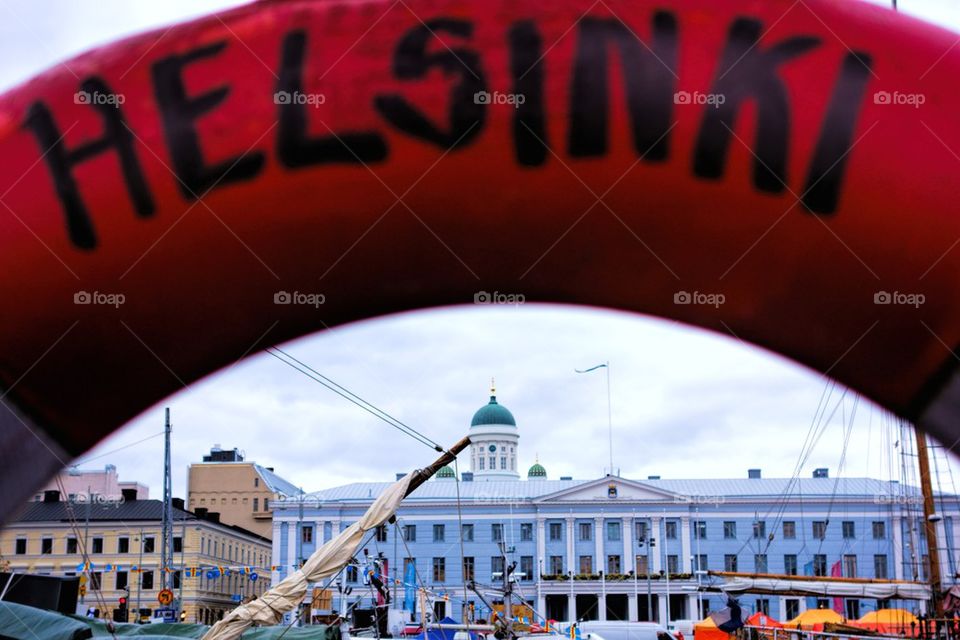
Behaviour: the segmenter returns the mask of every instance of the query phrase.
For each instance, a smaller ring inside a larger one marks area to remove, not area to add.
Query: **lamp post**
[[[648,609],[647,614],[648,620],[652,620],[653,616],[652,605],[652,594],[650,572],[650,557],[652,550],[656,545],[656,539],[652,537],[648,539],[642,536],[637,539],[638,547],[643,548],[645,544],[647,547],[647,565],[646,570],[647,592],[647,603]],[[635,592],[636,590],[636,573],[635,575]]]

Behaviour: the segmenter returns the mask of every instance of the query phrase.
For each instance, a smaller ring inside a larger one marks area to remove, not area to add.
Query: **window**
[[[263,501],[263,510],[265,511],[269,511],[269,498],[264,496]]]
[[[796,539],[796,525],[795,521],[784,521],[782,524],[782,534],[785,539]]]
[[[694,528],[694,532],[695,538],[700,539],[706,539],[707,535],[707,525],[706,521],[699,520],[693,522]]]
[[[813,571],[815,576],[827,576],[827,560],[825,554],[815,554],[813,557]]]
[[[143,540],[143,553],[153,553],[155,550],[155,537],[145,537]],[[215,553],[216,551],[216,542],[215,544]]]
[[[842,537],[845,539],[855,539],[855,521],[842,521]]]
[[[259,479],[260,478],[256,477],[254,479],[254,487],[257,488],[259,487]]]
[[[102,584],[102,572],[98,571],[94,571],[89,573],[89,591],[100,591]]]
[[[798,572],[797,556],[794,554],[788,554],[784,556],[784,571],[786,575],[798,575],[797,570]]]
[[[723,533],[724,539],[736,539],[737,535],[736,528],[736,521],[724,521],[723,526]]]
[[[785,600],[785,610],[787,619],[793,619],[799,615],[799,599],[791,598]]]
[[[520,561],[520,571],[523,575],[519,579],[523,581],[532,581],[534,577],[533,558],[532,556],[521,556]]]
[[[753,523],[753,537],[756,539],[761,539],[766,537],[766,530],[765,521],[758,521]]]
[[[349,583],[356,583],[358,580],[358,568],[354,565],[348,565],[346,572],[346,581]]]
[[[579,556],[579,573],[584,575],[588,575],[593,573],[592,561],[592,556],[587,555]]]
[[[445,525],[441,524],[433,524],[433,542],[445,542]]]
[[[921,573],[923,581],[929,581],[929,569],[930,563],[928,554],[923,554],[921,567],[922,573]]]
[[[26,538],[18,538],[15,543],[15,555],[25,555],[27,552],[27,542]]]
[[[878,554],[874,556],[874,578],[884,579],[888,578],[888,562],[886,554]]]
[[[754,558],[755,568],[756,573],[768,573],[768,567],[767,554],[755,554]]]
[[[521,541],[533,541],[533,523],[521,523],[520,528],[520,537]]]
[[[700,554],[693,557],[694,562],[696,571],[704,571],[708,570],[708,558],[707,554]]]
[[[403,540],[409,542],[416,542],[416,525],[409,524],[403,526],[402,531]]]
[[[68,537],[66,540],[66,554],[78,554],[78,542],[76,537]]]
[[[812,534],[814,539],[823,540],[825,539],[826,529],[827,524],[826,521],[814,521],[812,524]]]
[[[758,598],[756,606],[756,611],[764,615],[769,616],[770,614],[770,600],[766,598]]]
[[[181,578],[181,570],[174,570],[172,573],[172,589],[179,589],[181,585],[180,586]]]
[[[434,582],[445,582],[445,558],[441,557],[435,557],[432,559],[433,579]]]
[[[493,523],[491,526],[491,537],[493,542],[499,542],[503,540],[503,525],[500,523]]]
[[[259,499],[258,497],[253,499],[252,506],[252,511],[254,512],[258,512],[259,510]]]
[[[562,540],[562,523],[557,522],[549,523],[549,539],[552,541],[558,541]]]
[[[649,573],[649,561],[647,555],[637,555],[635,558],[636,574],[645,574]]]
[[[556,575],[564,573],[563,556],[557,555],[552,555],[549,559],[549,568],[551,574]]]
[[[845,599],[845,606],[847,618],[851,620],[857,620],[860,616],[860,601],[855,599]]]
[[[613,574],[621,574],[621,555],[607,555],[607,566],[606,571],[608,575]]]
[[[677,523],[674,521],[667,521],[665,524],[665,535],[667,539],[677,539]]]
[[[580,522],[579,525],[579,539],[582,541],[588,541],[592,539],[592,528],[591,523],[587,522]]]
[[[485,470],[485,458],[480,456],[479,461],[479,470]]]
[[[376,542],[387,542],[388,539],[387,528],[385,525],[381,524],[376,529],[375,536]]]
[[[671,574],[675,574],[679,572],[678,556],[672,554],[667,556],[667,572]]]
[[[128,584],[128,575],[127,571],[116,571],[116,579],[115,586],[116,590],[123,590],[127,588]]]
[[[845,554],[843,557],[843,576],[846,577],[853,578],[857,577],[857,556],[854,554]]]
[[[302,537],[301,542],[305,544],[309,544],[313,542],[313,526],[306,525],[301,528]]]
[[[500,465],[501,470],[506,470],[507,468],[507,460],[506,456],[501,456],[500,461],[501,467]]]
[[[152,590],[154,587],[154,578],[153,571],[143,571],[141,574],[141,589],[146,590]]]
[[[474,580],[475,576],[475,561],[474,557],[463,557],[463,579],[466,581],[470,581]]]
[[[173,552],[178,553],[183,553],[183,539],[179,536],[174,536],[173,539]]]
[[[635,527],[636,539],[639,541],[646,541],[648,534],[648,523],[644,521],[645,522],[636,522]]]
[[[872,533],[873,539],[880,540],[885,538],[885,521],[874,521],[872,524]]]
[[[607,522],[607,541],[621,541],[621,526],[619,522]]]
[[[47,555],[52,554],[53,550],[53,538],[41,538],[41,554]]]
[[[489,466],[490,470],[495,470],[496,468],[496,459],[494,456],[490,456],[489,459]]]
[[[103,542],[104,542],[102,537],[96,537],[92,539],[92,548],[91,553],[98,554],[103,554]]]
[[[464,524],[462,527],[462,537],[463,541],[468,542],[474,542],[474,524]]]
[[[724,557],[724,570],[728,572],[734,572],[738,571],[737,555],[733,554],[726,554]]]
[[[495,556],[491,558],[491,574],[502,574],[504,570],[504,560],[503,556]]]
[[[117,552],[122,554],[129,553],[129,537],[119,537],[117,544]]]

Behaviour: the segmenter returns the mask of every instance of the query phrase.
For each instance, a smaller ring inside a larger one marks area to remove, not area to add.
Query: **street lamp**
[[[642,536],[637,539],[638,547],[642,549],[646,544],[647,550],[646,576],[647,584],[647,601],[648,609],[647,613],[648,620],[652,620],[653,616],[652,607],[652,596],[650,572],[650,558],[653,549],[656,545],[656,539],[652,537],[648,539]],[[637,576],[635,571],[635,592]]]

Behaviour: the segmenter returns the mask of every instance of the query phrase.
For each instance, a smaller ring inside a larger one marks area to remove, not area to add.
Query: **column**
[[[661,559],[662,557],[662,551],[666,542],[660,525],[662,518],[656,516],[651,518],[651,524],[649,536],[656,538],[656,546],[650,551],[650,555],[651,573],[656,573],[660,571],[662,567]]]
[[[575,564],[574,551],[574,518],[569,515],[566,519],[566,570],[569,572],[577,573],[578,569]]]
[[[628,620],[632,622],[639,621],[638,612],[638,607],[637,596],[633,594],[629,595],[628,608]]]
[[[894,576],[895,580],[903,580],[904,572],[904,562],[903,551],[904,553],[902,523],[900,516],[894,516],[892,520],[891,528],[893,552]]]
[[[272,567],[279,566],[283,562],[280,554],[281,538],[281,521],[278,519],[274,519],[272,524],[273,526],[273,532],[271,549],[271,581],[273,585],[280,581],[280,575],[278,571],[272,569]]]
[[[537,560],[535,563],[538,569],[542,568],[545,573],[549,569],[546,564],[545,547],[545,543],[546,539],[545,534],[545,518],[541,517],[537,517],[536,522],[536,548]],[[540,579],[540,578],[538,573],[537,578],[538,584]]]
[[[690,542],[691,532],[690,519],[688,515],[681,517],[681,532],[680,530],[681,543],[680,571],[683,573],[691,573]]]
[[[947,542],[944,514],[940,512],[941,520],[936,523],[936,529],[937,543],[939,554],[939,559],[941,567],[941,576],[949,576],[953,573],[950,568],[950,546]]]
[[[578,618],[576,608],[576,596],[572,593],[568,595],[568,617],[571,622],[575,622]]]
[[[598,621],[606,621],[606,595],[605,591],[606,583],[606,566],[604,552],[603,538],[605,534],[603,517],[595,517],[595,533],[594,537],[595,545],[595,562],[594,571],[598,573],[603,570],[603,578],[601,582],[601,590],[598,596]]]
[[[697,621],[703,618],[700,615],[698,608],[698,596],[695,594],[688,595],[687,610],[685,618]]]
[[[540,595],[537,599],[537,609],[534,613],[534,619],[539,622],[546,620],[546,602],[545,595]]]
[[[666,597],[664,593],[660,593],[658,600],[658,620],[662,626],[666,627],[669,621],[667,619],[667,602]]]
[[[634,530],[632,518],[625,517],[622,521],[624,554],[624,560],[622,569],[624,574],[628,574],[635,569],[635,565],[636,547],[634,541]],[[629,619],[633,620],[634,616]]]
[[[285,563],[287,566],[286,574],[288,575],[296,570],[298,562],[297,555],[299,528],[296,521],[292,521],[288,523],[288,534],[287,557]]]

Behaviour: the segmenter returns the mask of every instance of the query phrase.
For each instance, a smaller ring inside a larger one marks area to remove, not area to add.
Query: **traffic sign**
[[[158,594],[157,598],[159,603],[164,606],[168,605],[172,603],[174,598],[174,594],[172,590],[168,589],[162,589]]]

